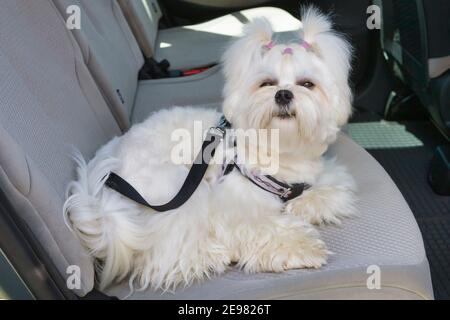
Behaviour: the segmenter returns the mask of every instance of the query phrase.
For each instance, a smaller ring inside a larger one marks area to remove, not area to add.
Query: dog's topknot
[[[271,25],[267,18],[263,17],[257,17],[252,22],[245,25],[243,30],[244,38],[248,37],[254,41],[262,43],[270,41],[273,33]]]
[[[328,32],[332,31],[333,26],[330,17],[321,12],[319,9],[313,6],[309,6],[307,7],[302,7],[301,10],[302,14],[301,15],[302,27],[301,31],[303,39],[309,42],[313,42],[316,35],[321,33]]]

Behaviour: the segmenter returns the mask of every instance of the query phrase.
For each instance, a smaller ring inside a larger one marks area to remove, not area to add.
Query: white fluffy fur
[[[223,111],[235,128],[280,128],[280,167],[275,177],[289,183],[306,182],[312,185],[303,195],[284,204],[275,196],[255,186],[235,170],[221,182],[217,184],[220,166],[211,165],[205,178],[190,200],[178,209],[163,213],[157,213],[139,205],[104,186],[105,176],[111,171],[118,173],[140,191],[144,198],[154,204],[165,203],[175,195],[189,170],[189,166],[173,164],[170,157],[172,147],[176,144],[170,139],[173,129],[184,128],[193,131],[193,120],[202,120],[204,129],[213,126],[221,115],[215,111],[188,107],[178,107],[157,112],[142,123],[134,126],[122,137],[114,139],[100,149],[89,164],[77,155],[78,180],[71,182],[64,210],[69,225],[96,260],[101,288],[130,277],[138,287],[168,290],[223,273],[232,261],[247,272],[273,271],[278,272],[293,268],[317,268],[326,263],[327,248],[312,224],[339,223],[342,218],[354,213],[354,183],[344,168],[333,161],[321,158],[329,144],[335,141],[340,126],[346,122],[351,112],[351,95],[348,83],[350,48],[347,42],[333,32],[328,18],[310,7],[303,15],[303,29],[298,33],[313,46],[311,53],[296,43],[286,45],[278,44],[269,51],[261,47],[272,38],[271,27],[265,19],[258,19],[246,26],[244,36],[232,44],[223,59],[226,80]],[[274,100],[275,93],[281,89],[291,90],[295,94],[289,110],[296,116],[286,119],[277,117],[277,106]],[[305,78],[315,83],[315,88],[309,89],[296,84]],[[276,81],[274,86],[258,87],[266,78]],[[280,53],[288,46],[294,50],[292,55]]]

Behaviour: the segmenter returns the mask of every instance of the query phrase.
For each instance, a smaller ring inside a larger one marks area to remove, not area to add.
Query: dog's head
[[[287,145],[291,148],[298,144],[307,145],[321,144],[326,145],[335,140],[339,127],[345,124],[350,116],[352,95],[348,84],[351,50],[350,45],[339,35],[333,31],[329,18],[311,7],[303,11],[301,28],[298,33],[298,38],[286,44],[281,44],[272,39],[273,31],[268,21],[260,18],[246,25],[243,37],[234,42],[224,54],[223,60],[226,83],[224,90],[224,114],[232,123],[235,128],[246,129],[279,129],[281,148],[284,141],[288,141]]]

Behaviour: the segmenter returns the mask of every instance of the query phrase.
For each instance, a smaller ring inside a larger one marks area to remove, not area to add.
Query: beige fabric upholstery
[[[54,0],[63,17],[67,17],[66,8],[70,5],[78,5],[81,10],[81,29],[72,31],[83,52],[84,59],[100,87],[118,122],[123,130],[129,127],[129,116],[133,107],[138,80],[138,73],[144,63],[143,56],[123,15],[120,8],[115,0]]]
[[[70,156],[73,146],[80,150],[86,158],[91,158],[97,149],[120,131],[87,68],[78,47],[53,4],[46,0],[6,0],[1,3],[0,19],[0,186],[6,193],[18,213],[50,256],[63,277],[67,277],[66,270],[69,265],[78,265],[81,269],[81,288],[76,292],[81,295],[93,289],[94,273],[92,263],[77,239],[66,227],[63,220],[62,207],[65,197],[64,192],[68,182],[75,177],[74,164]]]
[[[230,40],[240,35],[244,24],[257,17],[265,17],[271,22],[272,26],[278,37],[284,37],[295,38],[295,32],[300,29],[300,21],[285,11],[281,9],[270,7],[263,7],[240,11],[235,13],[226,15],[200,24],[159,30],[155,50],[155,59],[159,61],[165,58],[169,60],[173,69],[184,69],[208,65],[218,63],[223,52]]]
[[[280,274],[266,273],[247,275],[233,267],[226,274],[175,292],[162,294],[151,290],[135,293],[131,299],[312,299],[433,299],[433,294],[428,265],[419,228],[412,213],[395,184],[373,157],[343,133],[328,153],[328,156],[336,156],[338,162],[347,165],[358,185],[359,210],[360,216],[345,220],[341,227],[329,226],[321,227],[320,231],[329,248],[335,254],[330,256],[327,265],[317,270],[291,270]],[[381,289],[368,289],[366,283],[369,276],[367,269],[371,265],[379,266],[381,273]],[[108,290],[109,294],[124,297],[129,293],[128,282]]]
[[[149,58],[153,56],[153,48],[155,47],[159,21],[162,15],[162,13],[156,0],[118,0],[124,14],[145,56]]]
[[[172,78],[144,81],[140,81],[131,120],[134,123],[141,122],[147,118],[151,113],[164,107],[176,106],[199,105],[213,105],[217,109],[221,109],[221,98],[223,83],[224,81],[220,66],[216,66],[204,72],[193,76],[178,78]]]

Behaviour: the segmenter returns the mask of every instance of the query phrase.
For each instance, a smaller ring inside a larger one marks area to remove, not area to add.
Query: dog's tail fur
[[[216,272],[223,272],[230,261],[227,254],[217,254],[226,250],[209,236],[208,202],[198,200],[207,198],[209,187],[205,184],[200,185],[191,201],[167,214],[155,214],[116,192],[104,186],[109,172],[114,171],[120,173],[121,161],[108,155],[110,151],[109,147],[99,151],[88,164],[78,151],[74,157],[77,167],[77,179],[69,184],[67,191],[67,198],[63,209],[66,223],[94,258],[99,288],[104,289],[113,282],[120,282],[130,275],[130,287],[133,291],[133,284],[137,284],[137,290],[143,290],[149,286],[155,289],[171,290],[180,285],[189,285],[195,280],[201,280],[209,277]],[[169,186],[185,176],[185,168],[180,166],[179,170],[169,170],[164,174]],[[156,186],[158,182],[148,186],[157,195],[153,198],[158,201]],[[151,175],[158,175],[155,171]]]
[[[73,157],[77,165],[77,173],[78,179],[69,183],[66,193],[66,201],[63,208],[64,215],[67,226],[75,233],[92,256],[96,258],[94,265],[99,276],[99,285],[102,290],[115,279],[119,280],[125,277],[131,269],[131,251],[124,244],[117,229],[118,224],[116,220],[120,218],[120,212],[109,209],[103,186],[110,172],[119,166],[119,160],[111,158],[96,159],[87,164],[80,152],[75,152]]]

